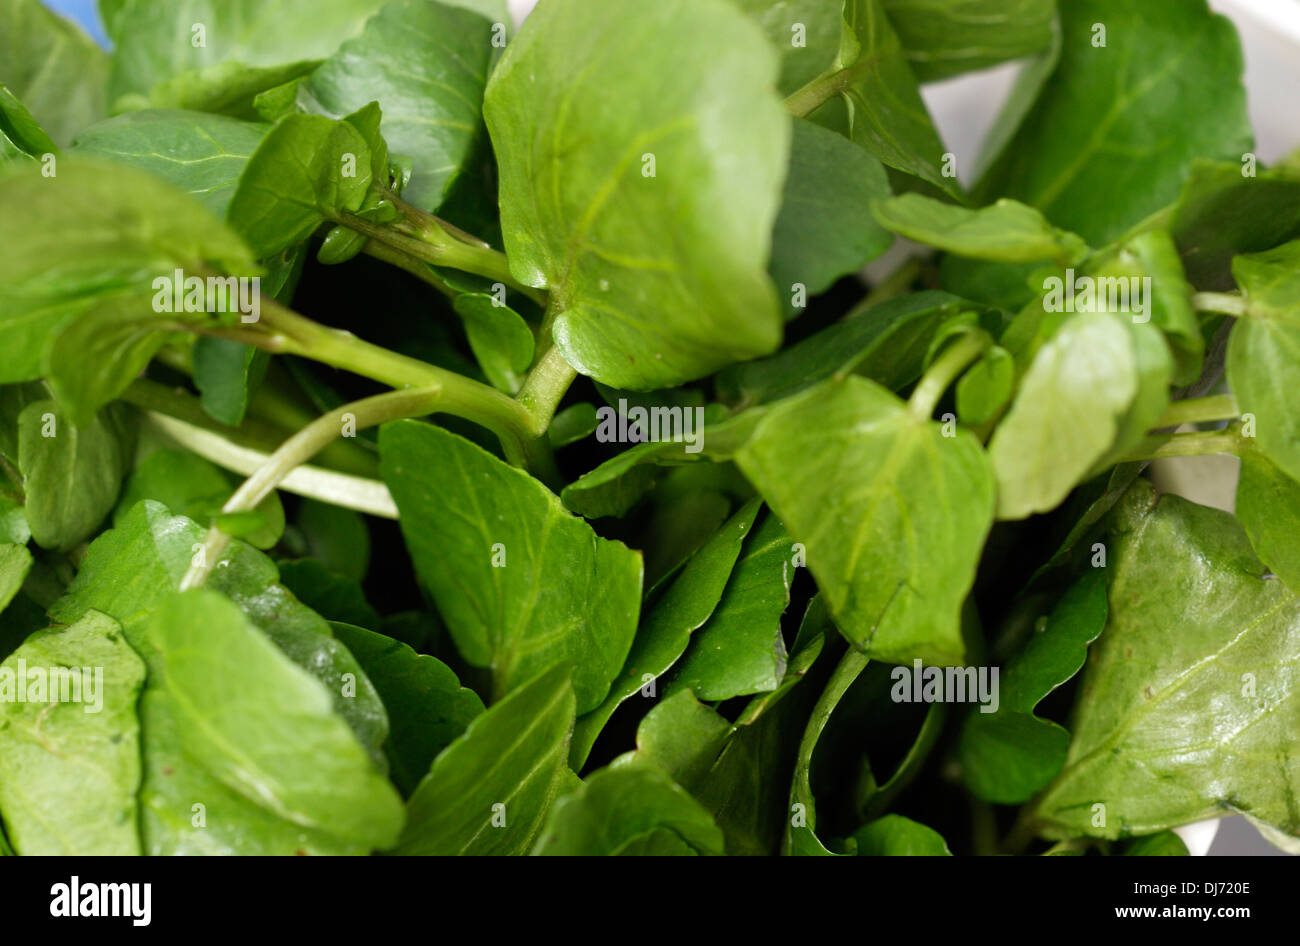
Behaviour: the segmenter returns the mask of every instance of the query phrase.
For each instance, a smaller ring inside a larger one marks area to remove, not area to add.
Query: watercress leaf
[[[863,825],[852,836],[858,856],[951,856],[945,839],[937,831],[901,815],[889,814]]]
[[[1013,357],[1005,348],[994,345],[960,378],[956,387],[956,403],[958,415],[963,423],[969,426],[981,425],[995,418],[1009,402],[1014,392],[1015,384],[1015,366]]]
[[[795,566],[791,561],[796,552],[778,517],[770,514],[745,542],[743,553],[732,570],[724,592],[704,624],[692,636],[691,645],[673,679],[671,689],[690,688],[701,700],[718,701],[777,689],[786,672],[788,657],[780,626],[781,617],[789,603],[789,589]]]
[[[1166,337],[1153,323],[1130,322],[1127,327],[1132,342],[1137,382],[1137,391],[1131,404],[1120,421],[1112,447],[1094,467],[1094,472],[1101,472],[1139,447],[1152,429],[1156,428],[1171,403],[1170,387],[1174,374],[1174,359]]]
[[[3,612],[19,591],[32,565],[32,555],[25,545],[11,542],[0,543],[0,612]]]
[[[67,551],[91,536],[113,506],[133,450],[134,417],[124,405],[113,405],[94,414],[90,422],[78,427],[53,400],[30,403],[18,417],[18,457],[26,494],[25,513],[34,541],[42,547]]]
[[[735,514],[700,548],[694,552],[666,590],[647,609],[624,665],[601,705],[577,718],[573,737],[571,761],[576,768],[580,768],[600,732],[619,705],[666,672],[685,653],[692,633],[707,621],[720,601],[760,505],[754,499]]]
[[[789,95],[814,79],[831,65],[839,48],[843,27],[840,3],[821,0],[736,0],[738,6],[761,27],[779,53],[781,68],[779,86],[782,95]]]
[[[625,0],[593,5],[575,0],[550,0],[531,15],[490,76],[483,107],[500,166],[502,226],[512,273],[524,284],[549,288],[557,305],[553,338],[567,361],[582,373],[619,388],[654,389],[704,376],[729,363],[769,352],[779,344],[782,323],[766,267],[788,153],[789,122],[775,93],[776,57],[757,28],[722,0],[669,0],[651,5]],[[652,71],[661,80],[653,96],[644,95],[643,78]]]
[[[893,238],[871,218],[872,202],[889,196],[889,181],[878,160],[833,132],[803,120],[794,119],[790,161],[780,209],[773,231],[769,271],[780,292],[787,294],[786,309],[788,317],[799,313],[792,300],[799,285],[807,295],[817,295],[830,287],[835,280],[861,267],[887,250]]]
[[[1261,319],[1275,319],[1291,324],[1300,324],[1300,239],[1276,247],[1264,252],[1236,257],[1231,264],[1235,280],[1245,294],[1252,316]]]
[[[441,204],[451,181],[461,172],[479,132],[483,90],[492,53],[492,23],[471,11],[424,0],[395,0],[384,5],[357,37],[342,44],[308,79],[303,87],[328,114],[344,115],[376,99],[383,111],[382,132],[392,150],[412,158],[412,177],[403,191],[404,199],[429,211]]]
[[[41,159],[48,154],[57,155],[59,149],[40,126],[19,99],[4,85],[0,84],[0,163],[19,158]]]
[[[391,721],[390,735],[384,747],[390,764],[391,777],[403,795],[410,795],[430,768],[436,756],[462,734],[473,720],[484,711],[483,703],[476,693],[462,686],[453,671],[434,657],[417,653],[406,644],[381,634],[343,623],[334,623],[331,628],[362,665],[383,700]]]
[[[139,855],[136,794],[141,781],[140,730],[135,704],[145,677],[145,665],[123,638],[117,621],[92,610],[73,626],[35,632],[0,667],[0,813],[15,851],[22,855]]]
[[[717,395],[737,409],[786,398],[837,373],[857,372],[893,390],[900,390],[919,378],[930,339],[939,325],[959,312],[964,301],[945,292],[923,291],[887,301],[845,318],[768,358],[732,366],[717,374]]]
[[[165,80],[233,60],[251,67],[271,67],[324,58],[334,52],[341,42],[359,34],[368,18],[382,7],[384,0],[295,0],[271,5],[252,0],[199,0],[183,5],[156,0],[122,0],[113,16],[103,18],[114,45],[109,99],[114,100],[127,93],[145,94]]]
[[[1122,852],[1123,856],[1188,856],[1189,852],[1185,843],[1179,835],[1172,830],[1169,830],[1139,838],[1127,844]]]
[[[419,578],[430,591],[463,657],[472,665],[492,667],[495,692],[501,696],[546,669],[562,663],[575,663],[572,687],[580,713],[599,706],[623,664],[635,632],[642,579],[641,557],[620,543],[598,538],[586,523],[568,513],[553,494],[533,478],[447,430],[413,420],[387,424],[380,431],[381,472],[401,512],[401,526]]]
[[[1017,519],[1056,507],[1114,442],[1122,419],[1138,393],[1138,378],[1132,338],[1121,318],[1107,312],[1075,314],[1037,350],[1022,380],[1015,400],[991,439],[988,453],[998,480],[998,518]]]
[[[1200,290],[1224,290],[1232,288],[1231,261],[1235,254],[1261,252],[1300,235],[1300,166],[1285,164],[1249,175],[1241,159],[1226,163],[1198,160],[1193,163],[1175,207],[1170,227],[1182,257],[1188,280]]]
[[[639,722],[636,733],[636,749],[616,758],[610,765],[611,769],[627,766],[653,766],[659,768],[684,787],[698,786],[706,777],[734,730],[734,726],[713,709],[699,702],[691,692],[684,689],[665,696],[654,705]]]
[[[322,562],[334,572],[359,582],[364,579],[369,569],[371,546],[370,536],[364,517],[356,511],[328,503],[307,499],[300,502],[296,524],[304,539],[306,554]]]
[[[379,616],[367,600],[359,582],[335,573],[319,561],[308,558],[281,562],[277,565],[282,583],[304,604],[329,621],[374,628],[379,625]]]
[[[646,836],[666,831],[686,845],[688,854],[723,854],[723,834],[709,813],[690,795],[659,769],[651,766],[623,766],[601,770],[589,777],[578,790],[557,800],[532,853],[544,856],[608,856],[646,853],[640,847]]]
[[[193,380],[200,393],[200,403],[208,415],[228,426],[237,427],[242,423],[250,401],[264,379],[270,360],[269,354],[260,349],[229,340],[205,336],[196,339],[192,351]]]
[[[208,524],[216,517],[237,486],[239,481],[197,454],[181,449],[158,449],[138,463],[127,478],[113,512],[114,525],[119,524],[140,501],[147,499],[162,503],[175,513],[201,524]],[[284,530],[285,515],[278,493],[273,492],[254,510],[257,526],[239,537],[260,549],[275,546]]]
[[[840,94],[812,113],[811,120],[842,132],[887,165],[914,176],[957,198],[962,195],[953,175],[943,173],[946,150],[935,129],[898,36],[887,17],[883,0],[845,0],[840,48],[833,63],[834,87]]]
[[[1089,659],[1073,721],[1074,733],[1065,767],[1035,804],[1038,832],[1052,838],[1087,836],[1113,838],[1145,834],[1238,810],[1295,845],[1300,829],[1293,801],[1297,777],[1295,655],[1300,626],[1300,600],[1254,558],[1245,535],[1229,514],[1170,495],[1158,497],[1149,483],[1138,481],[1114,512],[1108,623]],[[1096,816],[1098,804],[1106,806],[1104,824]]]
[[[569,667],[556,666],[514,690],[472,721],[465,732],[440,753],[408,802],[408,824],[395,853],[401,855],[451,855],[522,854],[530,850],[569,770],[565,763],[575,710],[574,693],[568,681]]]
[[[1107,242],[1174,200],[1194,159],[1203,157],[1235,161],[1251,149],[1252,138],[1241,79],[1243,66],[1239,41],[1229,20],[1211,13],[1203,0],[1154,0],[1136,7],[1121,0],[1077,0],[1061,5],[1062,46],[1059,64],[1021,125],[975,190],[981,201],[1004,195],[1038,208],[1057,225],[1077,233],[1094,246]]]
[[[154,313],[150,303],[155,277],[170,275],[178,268],[194,274],[207,266],[235,274],[256,272],[253,260],[240,240],[190,197],[144,171],[86,158],[61,158],[56,177],[43,178],[32,168],[15,167],[0,175],[0,233],[6,234],[9,250],[0,261],[0,326],[6,342],[6,357],[0,364],[0,382],[31,380],[46,374],[43,359],[50,336],[76,317],[96,319],[97,303],[104,302],[106,312],[115,322],[127,303],[106,298],[137,300],[141,317],[147,310],[161,327],[169,319],[228,319],[232,313]],[[67,365],[54,365],[71,376],[77,369]],[[99,379],[107,370],[100,365]]]
[[[498,302],[494,296],[486,293],[460,293],[453,301],[454,308],[463,320],[469,344],[479,364],[493,385],[509,394],[517,393],[534,355],[534,335],[528,324],[511,308]]]
[[[987,207],[972,209],[946,203],[914,192],[875,203],[873,212],[877,220],[887,229],[913,240],[962,256],[994,261],[1016,263],[1052,261],[1066,267],[1080,262],[1089,252],[1087,244],[1076,234],[1053,227],[1038,211],[1017,201],[1002,199]]]
[[[771,407],[735,460],[783,522],[793,539],[806,547],[807,563],[846,638],[880,659],[901,662],[919,658],[934,664],[961,662],[964,652],[959,615],[992,517],[994,494],[992,470],[977,440],[966,430],[947,437],[938,423],[915,418],[897,397],[866,379],[852,377],[827,382]]]
[[[1071,736],[1062,726],[1033,715],[1034,708],[1046,695],[1073,677],[1083,667],[1089,645],[1102,632],[1107,620],[1106,573],[1099,568],[1086,574],[1058,602],[1041,629],[1037,629],[1022,652],[1011,661],[1001,675],[998,705],[991,712],[971,711],[961,730],[958,752],[964,783],[978,798],[1001,804],[1018,804],[1026,801],[1058,775],[1065,760]]]
[[[1240,474],[1236,490],[1235,515],[1247,534],[1256,555],[1293,591],[1300,589],[1300,549],[1294,539],[1300,526],[1300,484],[1284,473],[1262,453],[1252,450],[1242,455]]]
[[[980,69],[1038,52],[1050,46],[1057,5],[1051,0],[883,0],[885,10],[898,35],[913,70],[920,81],[926,82]]]
[[[289,660],[246,616],[238,605],[214,591],[197,589],[168,597],[159,606],[144,632],[152,646],[150,684],[164,693],[187,742],[187,752],[217,780],[287,821],[368,848],[386,848],[396,841],[403,826],[401,800],[332,705],[331,696],[322,683]]]
[[[266,126],[219,115],[173,109],[152,109],[123,114],[92,125],[79,133],[72,145],[76,151],[99,156],[135,166],[162,177],[178,188],[191,194],[218,217],[224,217],[240,174],[268,130]]]
[[[92,607],[119,620],[129,643],[148,660],[149,643],[144,634],[144,625],[159,603],[178,587],[205,535],[205,529],[186,517],[171,515],[164,505],[145,499],[92,542],[76,576],[64,596],[49,610],[52,620],[71,624]],[[222,592],[240,605],[248,616],[293,662],[315,676],[333,696],[336,712],[348,722],[376,761],[383,759],[381,748],[388,731],[388,720],[378,695],[356,660],[332,634],[326,621],[299,602],[280,582],[272,560],[240,541],[234,541],[214,566],[207,586]],[[346,674],[356,683],[354,695],[344,696]],[[188,801],[184,823],[189,825]]]
[[[342,212],[352,212],[360,209],[372,182],[371,150],[361,132],[348,122],[317,115],[294,114],[282,119],[264,138],[244,168],[228,207],[228,219],[260,257],[269,256],[305,240],[320,224]]]
[[[599,422],[596,408],[590,402],[579,402],[561,410],[555,415],[549,428],[547,436],[552,447],[562,447],[583,440],[596,431]]]
[[[226,61],[195,71],[182,72],[154,86],[147,95],[127,94],[114,103],[114,111],[145,108],[164,109],[185,109],[256,121],[260,116],[253,102],[261,93],[307,75],[320,64],[320,60],[310,59],[270,66],[257,67],[234,61]]]
[[[104,116],[107,106],[108,57],[81,29],[47,9],[39,0],[3,0],[0,4],[0,81],[22,102],[54,142],[64,146],[77,131]]]

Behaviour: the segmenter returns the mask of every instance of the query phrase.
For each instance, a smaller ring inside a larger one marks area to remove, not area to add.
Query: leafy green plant
[[[102,2],[111,55],[32,0],[0,0],[0,853],[136,854],[1180,854],[1179,825],[1241,812],[1282,848],[1300,850],[1300,410],[1300,159],[1263,168],[1252,153],[1236,34],[1194,0],[796,0],[544,0],[516,31],[500,0],[319,0],[296,2]],[[981,156],[946,152],[918,84],[1019,58],[1025,65]],[[1210,453],[1242,459],[1235,515],[1156,491],[1150,463]],[[913,253],[869,286],[856,275],[901,236]]]

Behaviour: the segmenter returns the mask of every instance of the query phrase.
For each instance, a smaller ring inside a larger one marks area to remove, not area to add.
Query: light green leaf
[[[316,679],[292,663],[230,600],[213,591],[198,589],[170,597],[161,603],[144,632],[152,646],[150,687],[163,694],[186,741],[186,753],[209,774],[250,801],[299,826],[365,848],[386,848],[397,840],[404,820],[400,800],[341,717],[333,712],[330,692]]]
[[[19,460],[26,495],[25,514],[35,542],[45,548],[68,550],[90,537],[114,505],[133,450],[134,417],[124,405],[113,405],[98,412],[88,424],[79,427],[52,400],[29,403],[18,418]]]
[[[961,377],[956,387],[956,400],[957,412],[963,424],[970,426],[983,424],[993,419],[1009,403],[1015,388],[1015,361],[1007,350],[999,346],[993,346]]]
[[[0,613],[6,608],[20,589],[32,565],[32,555],[25,545],[8,542],[0,545]]]
[[[0,812],[13,848],[20,855],[134,855],[140,853],[136,795],[141,780],[140,731],[135,704],[145,677],[145,666],[120,633],[118,623],[93,610],[71,627],[37,631],[0,665]]]
[[[121,97],[114,105],[114,110],[119,112],[132,109],[185,109],[256,121],[260,118],[253,102],[260,93],[307,75],[320,64],[319,60],[311,59],[266,67],[252,67],[236,61],[224,61],[200,70],[180,73],[154,86],[147,95],[131,94]]]
[[[470,11],[424,0],[393,0],[368,21],[360,36],[346,42],[309,77],[302,89],[329,114],[343,116],[377,100],[384,114],[381,130],[391,149],[412,159],[412,176],[403,193],[404,199],[429,211],[440,205],[449,186],[465,165],[481,125],[481,102],[492,50],[492,23]]]
[[[568,667],[554,667],[506,696],[473,721],[465,732],[438,756],[408,803],[408,824],[395,853],[401,855],[498,855],[521,854],[531,849],[566,774],[572,775],[565,763],[574,717],[574,695],[568,681]]]
[[[1260,319],[1275,319],[1294,324],[1300,324],[1300,239],[1259,253],[1240,256],[1233,259],[1232,268],[1234,278],[1246,296],[1251,316]]]
[[[477,694],[461,685],[454,672],[434,657],[417,653],[403,642],[348,624],[333,623],[333,630],[362,665],[383,700],[391,721],[390,735],[385,747],[394,783],[408,796],[428,772],[436,756],[462,734],[475,718],[485,710]]]
[[[0,163],[15,159],[28,158],[40,160],[46,155],[57,155],[59,149],[35,120],[17,97],[5,85],[0,85]]]
[[[784,294],[788,316],[799,313],[790,301],[797,283],[810,298],[826,290],[835,280],[862,267],[887,249],[893,240],[871,217],[872,202],[889,196],[889,182],[882,166],[869,154],[833,132],[803,120],[794,119],[790,161],[781,207],[773,232],[770,271],[780,293]]]
[[[1293,591],[1300,589],[1300,545],[1295,541],[1300,532],[1300,484],[1284,473],[1263,454],[1252,450],[1242,455],[1240,474],[1236,490],[1235,515],[1247,534],[1256,555]]]
[[[947,438],[938,423],[917,420],[895,396],[866,379],[852,377],[825,383],[771,407],[735,460],[784,523],[792,538],[806,546],[807,563],[845,636],[881,660],[905,662],[917,657],[934,664],[960,663],[964,653],[960,614],[992,517],[994,498],[992,470],[977,440],[966,430]]]
[[[908,59],[919,80],[926,82],[988,67],[1037,52],[1048,47],[1052,41],[1052,25],[1056,12],[1055,0],[883,0],[886,13],[898,34]]]
[[[267,126],[202,112],[161,109],[130,112],[93,125],[78,134],[73,144],[74,150],[139,167],[163,178],[200,201],[218,217],[224,217],[240,174],[268,130]]]
[[[789,95],[817,77],[832,64],[838,51],[843,29],[840,0],[736,0],[737,5],[761,27],[781,56],[780,92]]]
[[[480,366],[494,386],[512,395],[518,391],[534,356],[534,335],[527,323],[513,309],[498,303],[495,297],[486,293],[461,293],[453,299],[454,308],[463,320],[469,344]]]
[[[652,766],[624,766],[602,770],[589,777],[577,791],[558,799],[532,853],[545,856],[607,856],[645,853],[637,846],[654,832],[669,832],[688,847],[684,853],[721,855],[723,851],[723,834],[706,810],[662,771]]]
[[[1300,747],[1297,743],[1297,657],[1300,652],[1300,600],[1253,558],[1245,535],[1228,514],[1169,495],[1157,498],[1151,485],[1139,480],[1116,510],[1111,558],[1110,616],[1105,631],[1092,649],[1072,725],[1074,734],[1065,768],[1035,804],[1036,826],[1043,837],[1121,837],[1146,834],[1235,811],[1266,825],[1295,845],[1300,823],[1294,802],[1300,776]],[[1097,819],[1097,805],[1104,806],[1105,820]]]
[[[665,0],[654,4],[614,0],[595,5],[577,0],[549,0],[530,16],[492,74],[483,106],[500,167],[502,226],[512,272],[523,284],[549,288],[558,307],[553,336],[565,358],[582,373],[610,385],[643,390],[670,386],[708,374],[729,363],[769,352],[779,345],[782,323],[766,267],[788,151],[789,121],[775,92],[777,59],[757,28],[723,0]],[[646,94],[645,76],[656,76],[654,95]]]
[[[965,257],[1011,263],[1054,261],[1063,266],[1071,266],[1082,260],[1089,251],[1087,244],[1075,234],[1055,228],[1035,209],[1015,201],[1003,199],[981,209],[969,209],[912,193],[876,203],[873,211],[877,220],[887,229],[913,240]]]
[[[1210,13],[1204,0],[1149,0],[1137,6],[1125,0],[1072,0],[1061,5],[1062,44],[1060,62],[1025,119],[976,189],[980,201],[1006,196],[1038,208],[1057,225],[1077,233],[1094,246],[1104,244],[1176,199],[1192,162],[1199,157],[1238,161],[1253,143],[1242,83],[1243,60],[1236,32],[1228,19]],[[1105,27],[1104,47],[1095,25]]]
[[[0,80],[25,106],[56,143],[66,145],[77,131],[103,117],[106,112],[106,87],[109,65],[107,56],[81,29],[47,9],[39,0],[0,0]]]
[[[560,410],[553,419],[547,433],[548,439],[552,447],[562,447],[583,440],[596,431],[599,422],[596,409],[590,402],[579,402]]]
[[[634,636],[641,591],[641,557],[618,542],[598,538],[586,523],[565,511],[558,499],[533,478],[456,435],[422,422],[404,421],[383,426],[380,435],[381,471],[401,513],[402,529],[419,577],[431,592],[462,656],[473,665],[493,668],[494,692],[498,698],[546,669],[563,663],[574,663],[573,690],[581,713],[601,703],[623,663]]]
[[[858,856],[950,856],[951,854],[943,837],[931,828],[900,815],[890,814],[868,823],[854,833],[852,837],[857,847]]]
[[[998,518],[1017,519],[1056,507],[1115,441],[1121,421],[1138,392],[1137,366],[1131,338],[1121,316],[1102,312],[1076,314],[1039,348],[1023,378],[1015,401],[993,435],[988,451],[998,481]]]
[[[691,636],[691,646],[672,680],[672,689],[688,688],[704,701],[716,701],[775,690],[785,675],[788,657],[780,626],[781,618],[787,607],[798,552],[778,518],[770,513],[746,541],[743,553],[732,570],[725,589],[707,621]]]

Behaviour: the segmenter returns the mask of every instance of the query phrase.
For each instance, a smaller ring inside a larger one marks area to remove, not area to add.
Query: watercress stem
[[[810,81],[786,98],[785,105],[788,112],[796,117],[803,118],[810,114],[831,98],[847,89],[856,77],[857,73],[870,66],[870,60],[858,62],[848,68],[832,67]]]
[[[577,372],[562,356],[557,347],[551,345],[544,352],[529,372],[515,399],[528,410],[532,420],[532,434],[539,437],[545,434],[560,402],[576,377]]]
[[[1245,297],[1238,293],[1198,292],[1193,295],[1192,300],[1194,308],[1201,311],[1224,314],[1236,317],[1246,317],[1249,313],[1249,306]]]
[[[984,331],[974,331],[964,335],[945,349],[924,374],[910,398],[908,408],[914,419],[921,423],[930,419],[942,395],[957,377],[970,365],[982,355],[991,344],[991,338]]]
[[[1187,433],[1158,435],[1150,437],[1136,450],[1115,461],[1116,464],[1162,458],[1222,454],[1239,455],[1248,447],[1240,432],[1240,425],[1234,425],[1225,429],[1208,431],[1196,431]]]
[[[1172,404],[1155,425],[1155,429],[1205,422],[1235,419],[1240,416],[1240,411],[1232,394],[1222,394],[1206,397],[1177,401]]]

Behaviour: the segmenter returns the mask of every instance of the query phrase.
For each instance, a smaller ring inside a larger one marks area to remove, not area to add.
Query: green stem
[[[295,469],[305,463],[328,444],[340,437],[347,424],[359,429],[402,418],[427,414],[439,409],[444,393],[441,386],[387,392],[347,404],[323,415],[285,441],[235,492],[221,510],[226,514],[252,511]],[[201,553],[181,581],[180,590],[202,586],[231,537],[214,525],[208,530]]]
[[[926,372],[912,394],[908,407],[909,411],[915,420],[921,423],[930,419],[940,399],[951,383],[991,345],[991,339],[984,331],[974,331],[966,334],[945,349]]]
[[[832,67],[810,81],[786,98],[785,105],[788,112],[796,117],[803,118],[810,114],[831,98],[847,89],[862,68],[866,67],[866,63],[859,62],[848,68]]]
[[[996,819],[991,805],[972,795],[970,799],[972,843],[973,853],[977,856],[994,856],[998,854]]]
[[[1152,436],[1134,451],[1114,461],[1116,465],[1122,463],[1172,457],[1200,456],[1218,454],[1241,455],[1249,446],[1241,435],[1239,425],[1233,425],[1227,429]]]
[[[1238,317],[1246,317],[1249,313],[1249,306],[1245,297],[1238,293],[1200,292],[1193,295],[1192,300],[1194,308],[1200,311],[1213,312]]]
[[[1180,426],[1181,425],[1234,419],[1240,416],[1240,411],[1232,394],[1223,394],[1173,402],[1155,425],[1155,429]]]
[[[556,346],[551,345],[536,362],[525,379],[515,399],[526,408],[532,418],[532,434],[539,438],[545,434],[560,402],[576,377],[577,372],[563,357]]]
[[[921,274],[924,265],[920,257],[912,256],[905,260],[887,276],[871,288],[867,295],[844,316],[844,320],[851,319],[884,302],[904,294]]]

